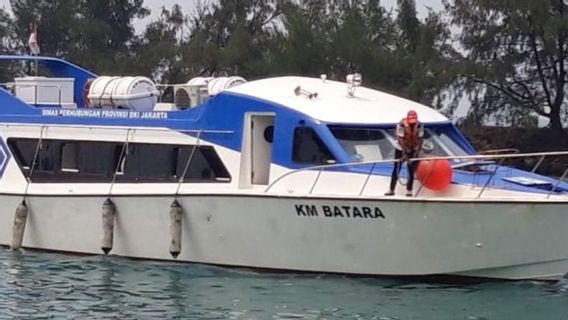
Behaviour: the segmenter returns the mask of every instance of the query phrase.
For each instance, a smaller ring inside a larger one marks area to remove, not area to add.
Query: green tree
[[[15,45],[18,52],[23,53],[28,52],[27,41],[33,24],[37,25],[41,50],[42,54],[67,58],[76,63],[100,73],[119,73],[132,68],[130,47],[136,38],[134,32],[133,19],[146,17],[150,13],[143,5],[143,0],[118,0],[112,1],[96,0],[9,0],[14,14],[14,30],[16,37]]]
[[[142,36],[137,39],[131,49],[135,56],[133,59],[137,67],[136,70],[139,74],[147,75],[161,82],[183,82],[187,81],[186,76],[183,75],[183,64],[180,63],[181,53],[180,49],[184,38],[183,32],[187,22],[187,18],[183,13],[179,5],[175,5],[169,10],[162,7],[160,16],[156,20],[149,23],[144,31]]]
[[[382,85],[390,88],[390,68],[393,57],[394,24],[390,16],[377,0],[358,0],[350,1],[337,0],[333,1],[315,1],[303,2],[299,4],[291,3],[285,8],[283,17],[284,27],[279,36],[281,50],[275,53],[279,58],[286,71],[312,75],[326,74],[332,78],[343,80],[346,74],[354,72],[363,72],[367,84]]]
[[[11,25],[12,27],[13,22],[8,13],[2,8],[0,8],[0,50],[5,53],[10,49],[10,41],[12,30]]]
[[[275,1],[245,0],[222,0],[208,5],[198,5],[197,12],[190,20],[191,34],[186,44],[182,47],[183,59],[189,65],[193,75],[238,74],[248,77],[257,75],[264,72],[267,44],[274,19],[280,14],[279,3]]]
[[[13,50],[13,44],[14,40],[13,33],[13,22],[10,16],[4,9],[0,9],[0,52],[3,54],[11,54]],[[14,66],[4,64],[0,64],[0,82],[6,82],[12,80],[15,73]]]
[[[136,40],[133,22],[134,18],[145,18],[150,12],[143,4],[143,0],[116,0],[112,1],[102,0],[77,0],[79,9],[75,12],[77,21],[73,27],[72,39],[75,49],[70,55],[70,58],[88,68],[95,70],[99,73],[131,73],[135,67],[132,63],[132,51],[130,47]]]
[[[276,29],[270,50],[270,54],[273,58],[271,67],[274,73],[283,74],[292,73],[315,76],[328,72],[329,63],[327,53],[329,36],[322,13],[325,8],[322,2],[315,1],[311,1],[304,5],[300,5],[293,3],[286,3],[283,7],[283,11],[282,20],[283,24],[282,29]]]
[[[504,117],[508,119],[521,118],[533,113],[549,118],[551,128],[558,133],[562,132],[561,110],[566,109],[565,94],[567,77],[568,53],[568,6],[564,0],[544,0],[540,1],[526,0],[497,0],[493,1],[477,0],[453,0],[445,3],[455,25],[461,29],[459,40],[465,52],[462,72],[475,99],[472,111],[480,117]]]
[[[462,91],[455,87],[457,68],[453,67],[459,56],[453,47],[450,28],[439,13],[429,10],[427,17],[421,21],[418,17],[414,0],[398,0],[398,14],[396,19],[398,38],[396,52],[399,68],[396,73],[403,85],[401,91],[404,96],[423,103],[433,105],[439,109],[445,108],[450,113],[454,110],[458,103]]]
[[[333,79],[343,80],[346,74],[354,72],[362,72],[366,85],[377,88],[429,104],[434,103],[438,106],[447,103],[448,88],[454,81],[455,72],[449,67],[455,59],[455,53],[452,48],[449,27],[438,14],[432,13],[422,22],[417,18],[414,1],[409,0],[399,1],[401,6],[395,19],[377,0],[327,1],[315,1],[289,3],[283,11],[283,30],[278,34],[275,56],[281,67],[281,73],[294,72],[311,75],[327,74]]]
[[[398,11],[397,22],[399,26],[401,32],[410,51],[414,51],[418,45],[420,34],[420,22],[417,16],[415,0],[397,0]]]
[[[56,1],[44,0],[10,0],[10,2],[14,16],[14,25],[13,30],[15,38],[15,50],[20,53],[28,53],[29,50],[27,42],[31,31],[32,25],[36,24],[38,32],[38,38],[41,50],[41,54],[56,56],[67,56],[73,49],[73,43],[72,39],[73,27],[77,21],[75,16],[78,11],[78,4],[76,0],[60,0]]]

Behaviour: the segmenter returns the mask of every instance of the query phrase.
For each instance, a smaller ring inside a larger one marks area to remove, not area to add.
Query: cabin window
[[[9,138],[8,141],[8,145],[18,164],[25,172],[29,171],[31,167],[34,160],[34,156],[36,151],[38,140],[30,139],[19,139],[17,140]]]
[[[263,134],[265,141],[269,143],[273,143],[274,135],[274,127],[275,126],[271,125],[264,130]]]
[[[53,141],[43,141],[40,145],[40,147],[37,158],[36,162],[36,166],[34,170],[37,172],[53,172],[55,168],[55,161],[57,160],[56,145]]]
[[[208,146],[190,147],[186,147],[180,148],[179,153],[176,172],[180,178],[188,165],[188,160],[190,162],[184,177],[184,180],[191,181],[207,181],[211,180],[218,181],[230,181],[230,175],[215,151],[212,147]]]
[[[34,182],[52,183],[63,182],[111,182],[116,170],[116,183],[139,182],[177,182],[184,171],[194,149],[184,181],[192,182],[227,182],[231,180],[229,173],[212,146],[202,146],[158,144],[129,143],[127,149],[123,153],[124,143],[115,142],[43,140],[37,156],[34,172],[30,179]],[[33,162],[38,140],[34,139],[20,139],[10,138],[7,143],[23,173],[27,176]]]
[[[324,164],[335,163],[335,159],[327,147],[313,129],[309,127],[298,127],[294,130],[293,147],[292,158],[294,162],[319,165]]]
[[[115,167],[113,159],[114,155],[114,150],[116,143],[106,142],[85,141],[83,142],[78,142],[79,146],[78,159],[78,175],[75,176],[80,180],[91,181],[105,181],[112,177]]]
[[[133,154],[132,151],[134,147],[130,144],[126,145],[123,143],[119,143],[121,144],[115,143],[113,149],[113,158],[111,170],[111,174],[114,176],[115,171],[117,176],[124,176],[125,174],[127,157],[130,158],[132,157],[128,156]],[[132,159],[128,161],[130,162],[132,160]]]
[[[215,151],[212,146],[204,146],[199,148],[204,158],[207,162],[208,169],[212,171],[215,180],[222,181],[230,181],[230,176],[227,170],[223,164],[221,160]]]
[[[34,139],[8,139],[8,145],[17,162],[26,178],[30,178],[30,180],[49,179],[55,175],[59,167],[58,162],[60,158],[58,151],[60,148],[57,142],[50,140],[43,140],[38,148],[38,140]],[[32,172],[32,176],[30,177],[30,172],[33,162],[35,156],[35,165]]]
[[[346,152],[350,155],[353,162],[367,162],[394,159],[395,147],[388,135],[383,129],[365,128],[330,128],[333,134]]]
[[[78,143],[74,142],[65,142],[61,144],[61,171],[66,172],[79,172],[78,165]]]
[[[423,152],[438,156],[466,156],[469,154],[461,147],[443,130],[429,129],[425,129],[424,134]]]
[[[175,181],[176,175],[175,171],[177,159],[177,147],[169,145],[135,144],[130,144],[128,152],[123,158],[119,167],[119,172],[123,172],[126,181],[133,179],[137,181],[148,182],[156,181],[163,182]]]

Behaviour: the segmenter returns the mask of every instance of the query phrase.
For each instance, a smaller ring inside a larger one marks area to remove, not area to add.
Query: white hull
[[[442,274],[511,279],[557,279],[568,271],[568,233],[564,230],[568,222],[568,216],[564,210],[567,203],[475,201],[435,201],[420,199],[386,199],[327,197],[299,197],[250,193],[246,195],[179,195],[178,200],[184,209],[182,221],[182,243],[180,255],[175,259],[169,254],[170,232],[169,209],[174,197],[164,195],[130,196],[111,196],[118,210],[114,230],[114,245],[110,254],[137,258],[171,260],[262,268],[375,275],[417,276]],[[26,197],[30,210],[23,241],[23,247],[101,255],[102,222],[101,208],[106,196],[30,196]],[[10,246],[14,213],[22,195],[1,195],[0,244]]]

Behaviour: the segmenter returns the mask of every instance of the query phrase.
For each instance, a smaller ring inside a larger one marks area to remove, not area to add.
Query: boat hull
[[[111,196],[117,210],[111,254],[128,257],[289,270],[395,276],[458,275],[510,279],[558,279],[568,272],[568,236],[564,226],[568,225],[565,202],[539,202],[531,203],[488,201],[436,201],[398,198],[384,199],[325,197],[302,198],[284,195],[230,195],[197,194],[177,196],[183,209],[182,222],[181,252],[175,260],[168,251],[171,239],[169,210],[174,197],[165,195],[127,196]],[[29,213],[22,246],[30,248],[101,255],[102,221],[102,206],[107,197],[102,195],[48,196],[29,195],[25,198],[29,206]],[[2,211],[0,218],[0,244],[10,246],[15,209],[22,199],[22,195],[1,195],[0,200]]]

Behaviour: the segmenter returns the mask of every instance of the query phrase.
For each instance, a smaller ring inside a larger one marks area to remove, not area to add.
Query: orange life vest
[[[409,150],[417,150],[421,146],[422,140],[420,136],[420,128],[421,124],[417,120],[414,125],[410,125],[406,119],[402,119],[401,123],[404,129],[404,137],[401,138],[404,140],[404,145],[400,146]]]

